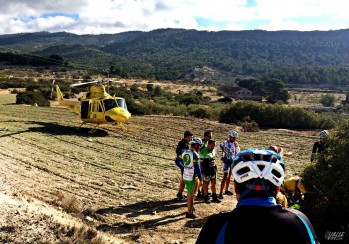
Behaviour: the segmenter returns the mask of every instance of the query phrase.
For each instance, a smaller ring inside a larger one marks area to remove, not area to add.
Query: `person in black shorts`
[[[235,190],[238,200],[237,207],[232,211],[217,214],[209,217],[207,221],[204,225],[199,235],[196,243],[203,243],[207,244],[214,243],[225,243],[244,244],[248,243],[289,244],[315,244],[319,243],[309,219],[300,211],[283,208],[281,205],[277,205],[275,198],[283,181],[285,174],[285,166],[280,155],[270,150],[264,149],[249,148],[237,154],[233,161],[233,172]]]

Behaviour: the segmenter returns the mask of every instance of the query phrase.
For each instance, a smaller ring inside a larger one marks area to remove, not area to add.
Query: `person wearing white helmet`
[[[329,132],[326,130],[322,130],[319,134],[319,141],[315,142],[313,146],[311,157],[311,162],[314,161],[315,158],[318,153],[323,153],[321,152],[325,151],[328,146],[327,140],[328,142]]]
[[[188,210],[186,214],[186,218],[190,218],[194,219],[197,217],[194,213],[194,198],[197,193],[198,189],[202,184],[202,178],[200,166],[199,161],[199,154],[198,154],[200,147],[202,144],[202,140],[197,137],[192,137],[190,143],[190,149],[183,152],[182,157],[184,168],[183,174],[183,178],[187,192],[187,204]]]
[[[176,149],[176,155],[175,164],[179,167],[181,171],[181,175],[179,187],[177,194],[177,200],[180,201],[185,201],[187,200],[185,196],[183,194],[185,186],[183,179],[183,173],[184,167],[182,159],[182,153],[187,150],[189,149],[189,143],[193,134],[189,131],[185,131],[184,134],[184,136],[181,141],[178,142]]]
[[[224,212],[210,216],[204,225],[197,239],[197,244],[223,243],[246,244],[244,243],[293,244],[319,244],[318,240],[311,223],[307,217],[299,211],[292,209],[287,209],[277,204],[275,198],[279,190],[285,176],[285,165],[280,155],[270,150],[264,149],[249,148],[236,155],[233,162],[234,185],[238,201],[236,208],[232,211]]]
[[[224,163],[223,168],[223,177],[221,183],[220,193],[218,197],[218,198],[223,199],[223,190],[225,195],[233,195],[233,192],[229,190],[229,186],[231,177],[231,166],[234,158],[236,154],[240,152],[240,148],[237,141],[238,134],[235,130],[230,130],[228,133],[228,139],[219,144],[215,149],[215,153],[223,162]]]

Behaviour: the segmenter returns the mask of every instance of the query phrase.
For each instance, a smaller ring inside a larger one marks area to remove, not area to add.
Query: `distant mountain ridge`
[[[64,32],[50,33],[46,32],[0,35],[0,52],[6,52],[17,51],[22,53],[46,56],[55,55],[60,55],[71,64],[102,69],[109,69],[113,74],[129,77],[139,77],[172,80],[219,82],[229,82],[237,78],[252,77],[265,77],[281,79],[287,83],[310,84],[333,84],[338,85],[349,84],[349,29],[330,31],[311,31],[307,32],[293,31],[264,31],[260,30],[244,31],[226,31],[214,32],[179,29],[158,29],[149,32],[135,31],[114,34],[92,35],[78,35]],[[204,72],[210,70],[215,72]]]

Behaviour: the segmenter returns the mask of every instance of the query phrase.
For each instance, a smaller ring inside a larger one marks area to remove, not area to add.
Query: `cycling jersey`
[[[184,163],[183,179],[187,190],[189,195],[195,195],[197,192],[200,181],[202,181],[202,177],[200,168],[199,163],[199,155],[196,151],[192,150],[186,150],[182,155],[183,165]]]
[[[199,155],[196,151],[192,150],[186,150],[182,155],[183,165],[184,163],[184,168],[183,179],[186,181],[192,181],[196,178],[194,177],[198,177],[200,181],[202,181],[201,172],[199,164]]]
[[[240,152],[240,148],[236,140],[232,142],[229,140],[225,140],[227,141],[224,141],[219,145],[215,148],[215,152],[217,156],[221,158],[226,162],[232,162],[232,161],[236,154]],[[222,151],[222,153],[219,152]]]
[[[326,149],[327,148],[327,144],[324,144],[319,141],[318,141],[314,143],[312,153],[320,153]]]
[[[239,202],[238,207],[231,211],[218,214],[211,216],[204,225],[199,235],[196,243],[200,244],[223,243],[245,244],[249,243],[288,244],[314,244],[318,243],[316,235],[310,222],[306,216],[299,211],[287,209],[275,204],[275,199],[271,197],[273,200],[258,198],[246,199]],[[283,237],[281,241],[279,237]]]
[[[323,144],[322,142],[318,141],[314,143],[312,151],[311,160],[312,162],[314,159],[314,155],[318,154],[316,153],[320,153],[324,151],[325,151],[328,146],[328,144]]]
[[[200,153],[201,171],[205,176],[205,181],[208,181],[216,179],[216,175],[217,167],[215,161],[215,152],[214,150],[210,151],[206,146],[204,149],[202,149]]]
[[[206,146],[200,153],[200,159],[202,167],[202,171],[203,170],[215,167],[216,166],[215,159],[215,152],[214,150],[210,151]]]

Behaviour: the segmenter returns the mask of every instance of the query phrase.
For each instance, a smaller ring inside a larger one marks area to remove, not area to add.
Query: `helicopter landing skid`
[[[87,132],[91,133],[94,133],[95,132],[97,127],[99,127],[99,124],[95,125],[90,131]],[[77,127],[78,131],[85,123],[86,125],[86,122],[82,122],[78,128]]]
[[[97,130],[95,129],[99,127],[98,123],[97,125],[94,126],[94,128],[87,132],[92,133],[93,133]]]
[[[111,124],[111,125],[120,127],[122,129],[126,131],[127,131],[127,129],[124,125],[124,123],[121,123],[113,122],[109,124]]]

